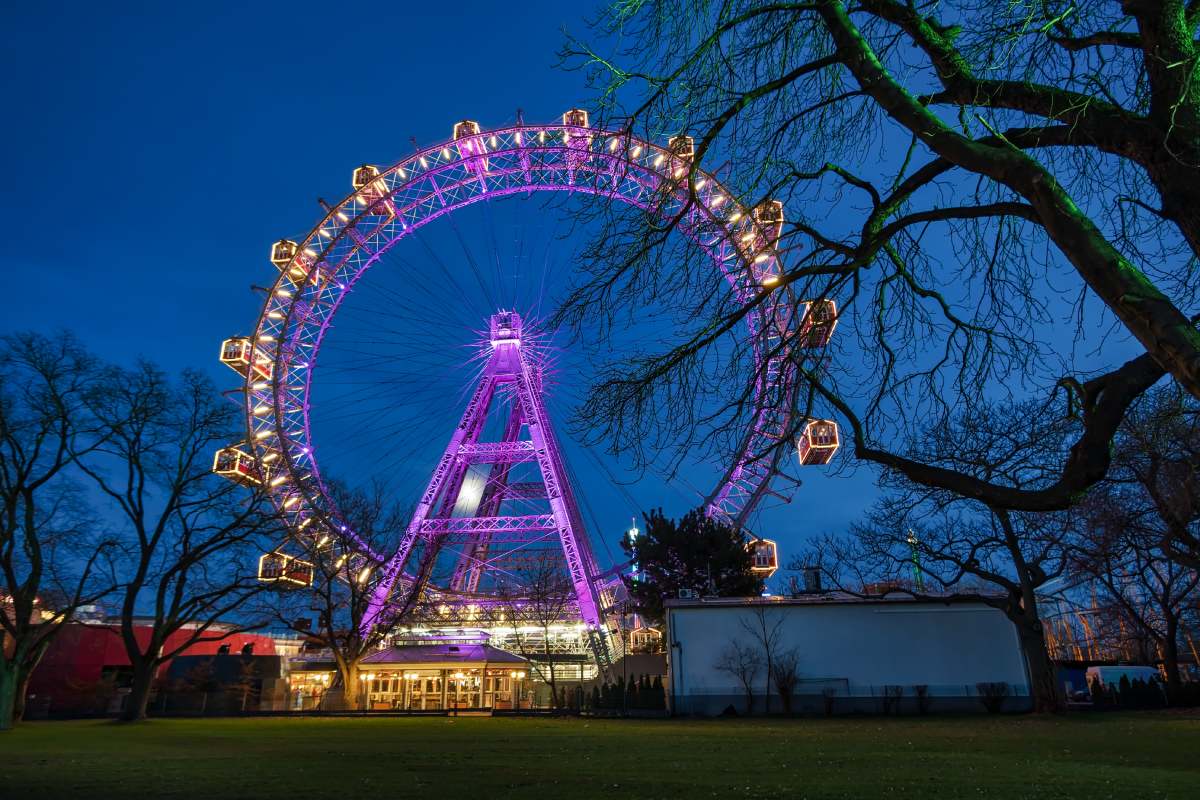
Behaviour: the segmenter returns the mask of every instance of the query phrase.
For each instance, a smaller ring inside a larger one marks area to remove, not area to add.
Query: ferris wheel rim
[[[400,234],[385,238],[381,246],[369,251],[362,230],[356,233],[358,222],[382,215],[372,212],[386,199],[389,204],[405,189],[463,168],[465,164],[531,153],[563,155],[567,171],[625,179],[642,176],[652,179],[639,185],[650,194],[679,179],[660,167],[678,162],[672,151],[629,133],[574,125],[514,125],[480,131],[464,139],[497,143],[508,137],[516,145],[463,156],[459,138],[433,144],[377,173],[376,179],[389,188],[383,196],[364,204],[361,189],[355,189],[334,206],[327,206],[327,214],[297,243],[301,252],[316,252],[315,264],[327,266],[329,254],[349,237],[357,241],[333,266],[335,276],[358,251],[366,250],[369,255],[338,288],[310,344],[299,408],[304,420],[300,428],[288,430],[279,381],[292,369],[294,356],[270,330],[288,331],[292,313],[315,280],[316,268],[299,283],[282,266],[260,313],[251,342],[254,353],[265,344],[271,349],[270,413],[260,413],[263,386],[248,369],[245,384],[247,439],[260,469],[272,452],[282,459],[289,480],[269,487],[277,509],[294,519],[320,520],[319,528],[350,536],[365,558],[378,566],[387,560],[346,526],[319,470],[309,416],[313,375],[323,338],[342,303],[357,281],[401,240],[433,221],[482,200],[543,191],[589,194],[652,211],[651,205],[620,194],[615,185],[610,189],[573,183],[533,183],[528,177],[536,171],[563,171],[563,163],[524,164],[525,182],[489,191],[482,176],[482,192],[439,207],[406,223],[401,215],[428,202],[420,197],[391,213],[400,222]],[[702,248],[742,303],[750,301],[747,286],[759,289],[765,269],[758,271],[733,240],[735,223],[752,215],[714,175],[689,164],[686,173],[688,202],[722,232],[716,241],[705,244],[680,224],[683,236]],[[714,500],[734,490],[734,475],[747,458],[761,409],[757,391],[751,429],[728,471],[706,501],[710,512],[732,518],[728,508],[719,507]],[[758,340],[764,314],[779,303],[778,299],[746,313],[757,370],[761,367],[761,345]],[[282,326],[275,324],[273,300],[286,290],[292,292]],[[476,179],[468,170],[462,181],[441,187],[450,193],[470,186]],[[621,172],[587,167],[588,158],[622,166]],[[618,142],[617,148],[592,148],[593,141]],[[295,457],[297,440],[308,464],[301,467]],[[570,146],[570,136],[586,139],[586,149]],[[776,291],[788,304],[793,300],[789,286]],[[522,136],[542,138],[535,147],[522,142]],[[769,268],[779,271],[778,258],[772,253]],[[748,507],[734,508],[740,523]],[[562,138],[562,142],[545,145],[546,136]],[[743,503],[756,501],[753,491],[746,493]],[[725,248],[723,257],[714,256],[714,246]],[[584,160],[570,167],[571,153]],[[730,262],[738,268],[733,274],[725,266]],[[266,421],[272,433],[261,436]]]

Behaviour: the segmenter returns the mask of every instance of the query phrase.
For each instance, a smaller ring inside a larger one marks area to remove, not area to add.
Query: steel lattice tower
[[[386,565],[371,602],[364,625],[376,624],[391,605],[403,604],[395,595],[422,591],[429,566],[413,563],[416,546],[425,543],[426,560],[448,542],[459,547],[450,587],[451,594],[478,597],[482,577],[496,564],[495,550],[512,553],[512,546],[557,539],[573,589],[580,620],[587,626],[593,651],[602,666],[610,659],[603,609],[611,604],[596,565],[558,443],[544,405],[541,360],[532,355],[528,342],[522,342],[523,320],[516,312],[502,311],[490,317],[487,360],[465,410],[433,472],[397,550]],[[515,515],[501,513],[506,499],[545,500],[545,513]],[[536,464],[536,480],[521,482],[509,481],[513,468],[526,463]],[[499,440],[486,441],[486,424],[500,410],[506,417]],[[473,498],[463,489],[472,470],[485,476],[482,490]],[[499,403],[503,393],[508,403]]]

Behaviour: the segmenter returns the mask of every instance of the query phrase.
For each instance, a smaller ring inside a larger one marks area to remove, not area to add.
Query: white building
[[[779,629],[775,653],[796,653],[799,677],[792,704],[795,712],[814,713],[883,712],[886,704],[902,713],[916,713],[922,686],[929,711],[983,711],[982,693],[1006,683],[1008,694],[1003,710],[1022,710],[1030,708],[1028,673],[1015,627],[1001,612],[980,602],[914,600],[905,595],[863,599],[839,593],[823,593],[791,598],[765,597],[667,601],[668,700],[674,714],[716,715],[731,706],[745,714],[746,694],[738,676],[718,666],[734,642],[762,656],[762,636],[756,633],[765,621],[769,630]],[[759,668],[755,682],[754,713],[762,713],[767,690],[765,669]],[[771,711],[781,711],[781,699],[771,686]]]

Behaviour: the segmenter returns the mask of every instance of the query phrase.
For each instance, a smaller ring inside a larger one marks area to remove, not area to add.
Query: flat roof
[[[819,606],[845,604],[934,604],[943,605],[973,603],[985,604],[989,598],[1001,599],[1002,595],[985,595],[981,594],[933,596],[929,595],[914,596],[902,590],[897,590],[884,595],[858,595],[846,592],[834,591],[786,596],[714,597],[692,599],[667,599],[664,604],[669,609],[696,609],[710,607],[793,606]]]
[[[484,644],[426,644],[393,646],[372,654],[363,659],[363,664],[399,664],[464,662],[479,663],[502,663],[523,664],[528,663],[526,659],[514,653]]]

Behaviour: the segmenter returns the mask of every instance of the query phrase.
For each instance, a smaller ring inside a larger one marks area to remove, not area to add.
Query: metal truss
[[[553,514],[538,515],[479,517],[433,518],[420,521],[420,533],[427,536],[458,533],[537,532],[553,531],[557,528]]]
[[[530,441],[515,441],[513,442],[477,442],[465,443],[460,446],[457,457],[479,464],[506,463],[510,464],[515,463],[531,462],[536,460],[536,454]]]
[[[388,561],[376,586],[361,626],[368,630],[379,621],[388,606],[394,587],[419,537],[435,540],[441,534],[468,534],[479,540],[481,554],[492,542],[492,534],[557,532],[581,619],[597,635],[598,661],[608,662],[608,650],[598,645],[607,637],[602,609],[606,604],[602,584],[571,487],[566,479],[567,472],[544,405],[538,365],[521,342],[522,321],[515,312],[500,312],[491,318],[492,352],[476,388],[439,461],[395,555]],[[456,505],[464,474],[470,467],[484,463],[505,465],[531,456],[536,460],[550,514],[515,516],[496,515],[449,518],[444,513]],[[479,440],[500,385],[514,385],[512,419],[518,424],[506,427],[506,441],[485,443]],[[529,439],[516,439],[523,427],[528,431]],[[500,329],[507,338],[496,338]],[[444,515],[433,516],[436,508]]]

